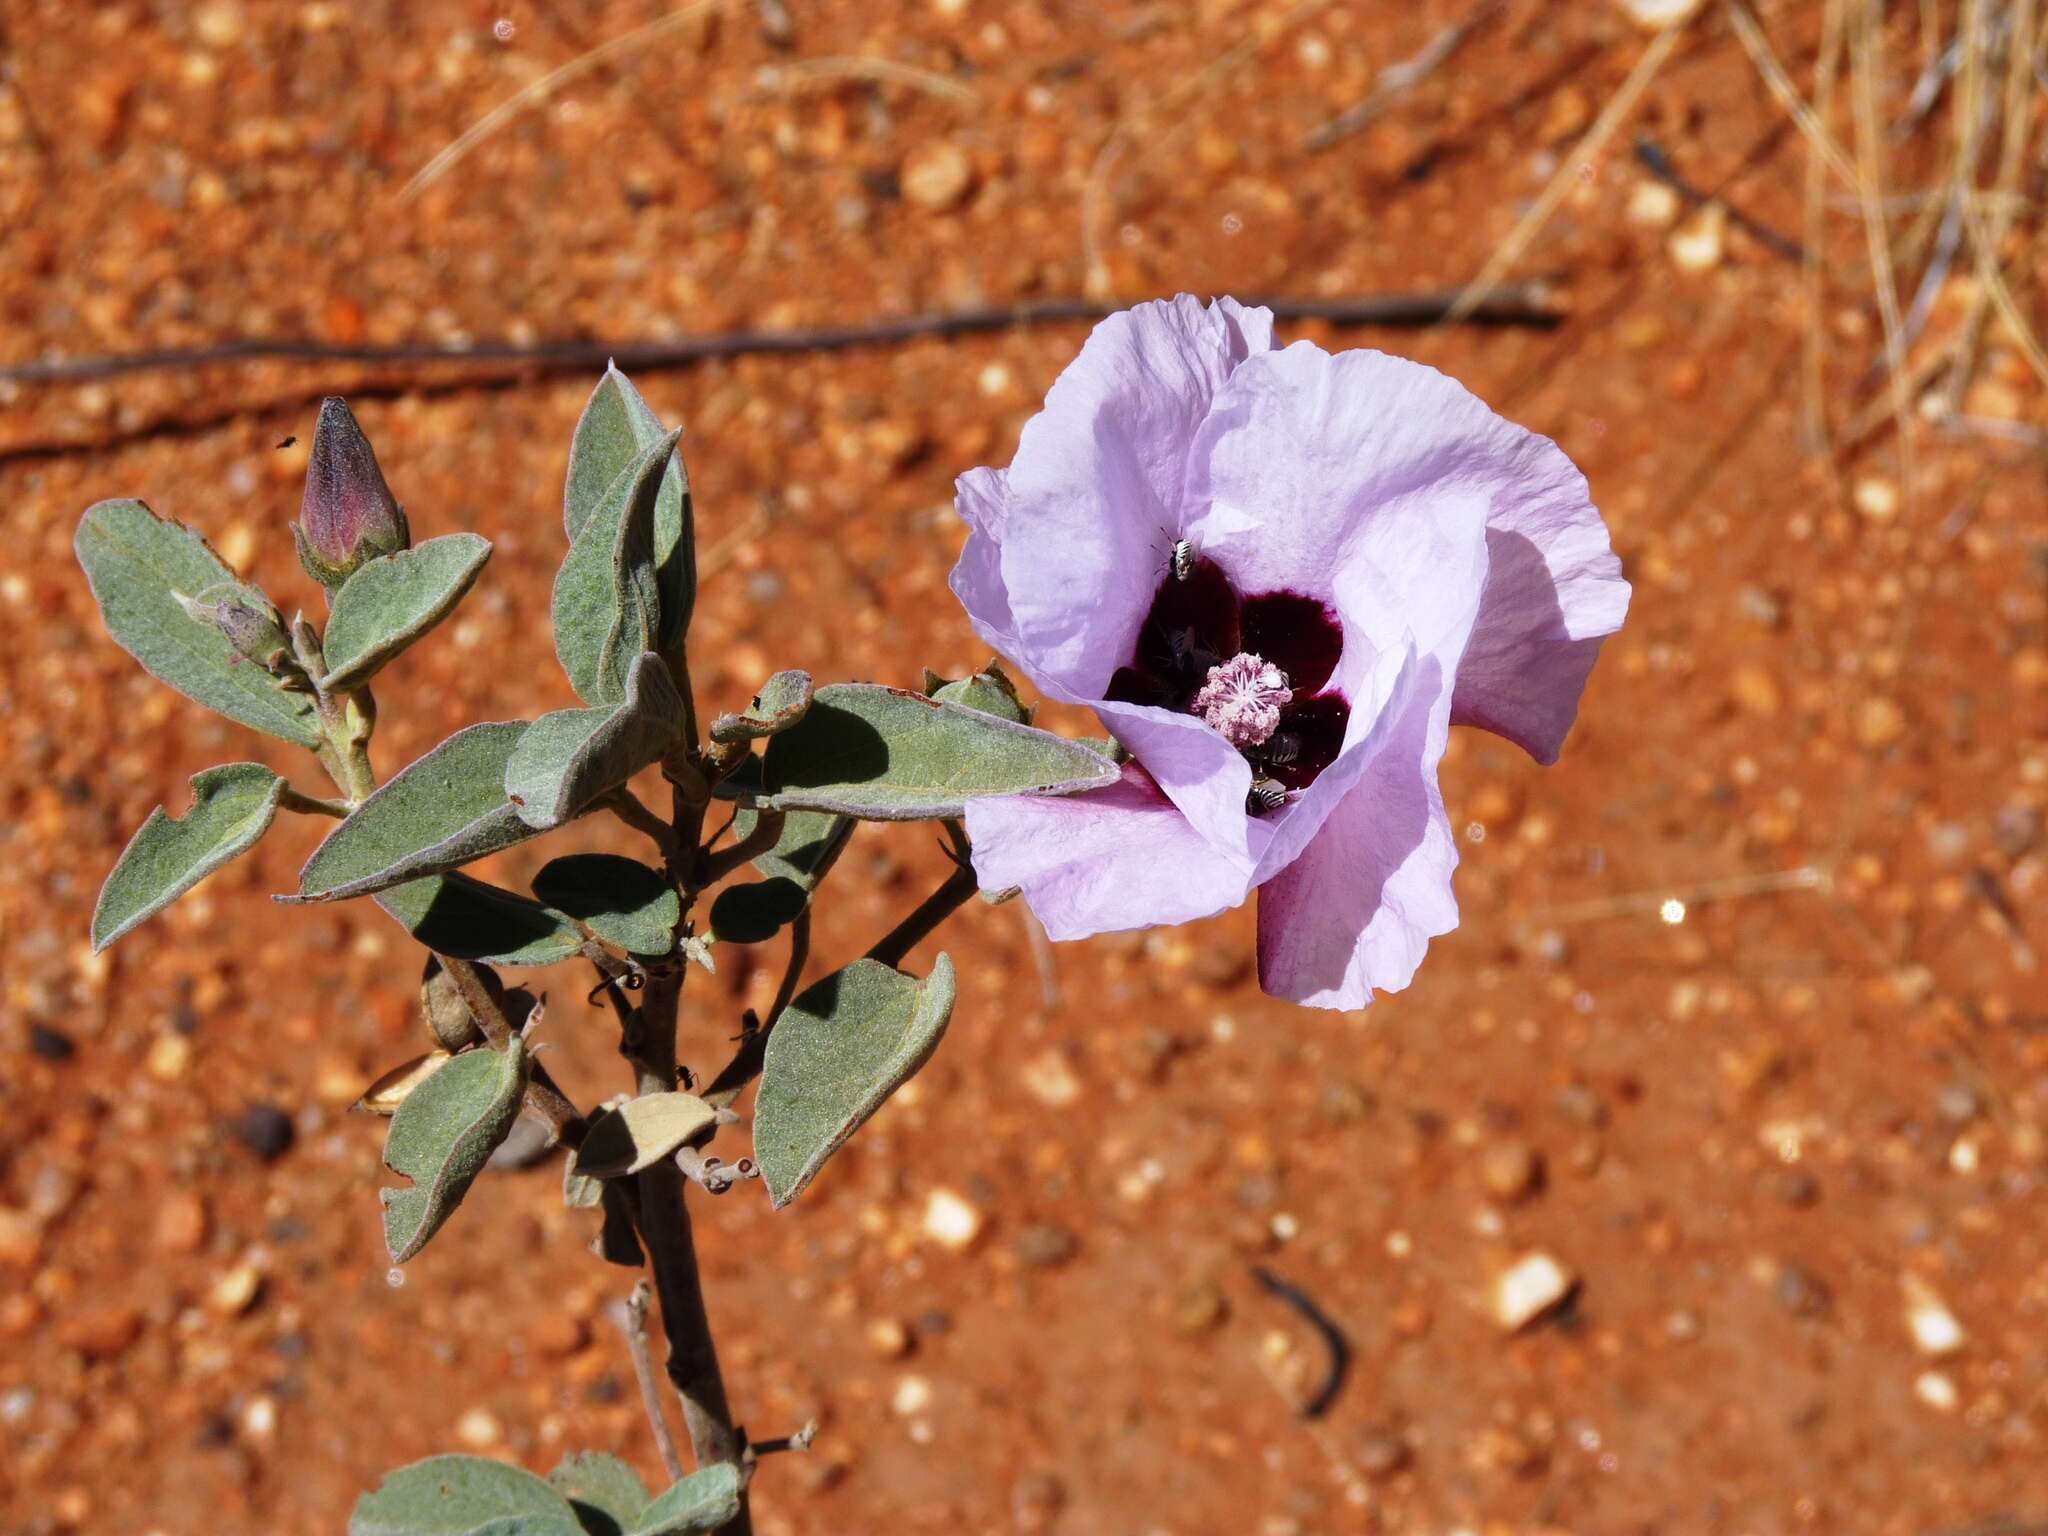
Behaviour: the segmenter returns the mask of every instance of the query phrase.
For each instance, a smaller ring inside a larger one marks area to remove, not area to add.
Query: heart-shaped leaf
[[[94,505],[83,515],[74,547],[110,635],[151,674],[189,698],[247,726],[309,749],[321,741],[314,703],[306,694],[281,691],[271,674],[241,657],[227,635],[212,623],[186,611],[178,596],[191,597],[237,579],[199,533],[173,520],[159,517],[138,500],[109,500]]]
[[[739,1516],[743,1480],[737,1463],[723,1462],[704,1467],[670,1487],[647,1507],[626,1536],[692,1536],[718,1531]]]
[[[363,801],[317,849],[302,870],[299,896],[283,900],[330,900],[372,893],[425,876],[445,872],[536,835],[505,795],[505,769],[528,725],[520,722],[478,724],[459,731],[413,763]]]
[[[678,894],[660,872],[629,858],[607,854],[579,854],[555,859],[534,877],[535,894],[556,909],[587,925],[596,935],[634,954],[663,956],[673,948],[674,932],[682,917]]]
[[[258,763],[236,763],[208,769],[190,779],[194,802],[184,818],[174,818],[158,806],[128,844],[101,891],[92,919],[92,946],[97,953],[184,894],[211,873],[254,845],[272,825],[285,784],[278,774]]]
[[[452,872],[405,882],[377,893],[374,900],[428,949],[454,958],[508,966],[537,966],[555,963],[579,952],[584,935],[566,914],[461,873]]]
[[[817,887],[836,862],[856,824],[852,818],[811,811],[789,811],[775,847],[752,862],[764,880],[724,887],[711,907],[710,929],[714,941],[746,944],[764,941],[804,910]],[[733,833],[740,840],[751,834],[758,813],[743,808],[735,817]]]
[[[377,1489],[359,1498],[348,1524],[348,1536],[470,1536],[484,1526],[505,1536],[514,1530],[539,1536],[580,1536],[580,1528],[567,1498],[545,1480],[504,1462],[472,1456],[442,1455],[417,1462],[389,1474]],[[532,1521],[530,1525],[501,1527],[498,1521]]]
[[[987,796],[1069,792],[1102,786],[1117,778],[1117,766],[1083,745],[1023,724],[905,690],[867,684],[838,684],[819,689],[802,721],[770,741],[763,766],[764,804],[774,808],[825,810],[872,820],[909,820],[959,816],[967,800]]]
[[[701,1098],[687,1092],[642,1094],[601,1113],[591,1121],[575,1157],[575,1172],[586,1177],[601,1178],[636,1173],[669,1155],[715,1120],[718,1112]]]
[[[714,742],[728,745],[777,735],[795,725],[809,708],[814,690],[810,674],[799,670],[788,670],[771,675],[744,713],[720,715],[713,723],[710,734]]]
[[[932,1055],[949,1021],[955,995],[954,969],[948,955],[940,954],[928,979],[921,981],[874,960],[862,959],[807,989],[788,1006],[768,1037],[755,1121],[756,1159],[776,1208],[785,1205],[807,1185],[827,1159]]]
[[[507,760],[502,788],[520,819],[538,831],[563,824],[672,750],[682,736],[685,707],[663,661],[651,652],[642,652],[628,670],[624,699],[609,707],[551,712],[533,723]]]
[[[571,449],[564,501],[565,526],[572,544],[609,491],[647,447],[667,435],[659,419],[622,372],[609,366],[579,419]],[[686,634],[694,603],[696,579],[692,499],[681,453],[672,451],[665,467],[654,509],[655,558],[659,574],[661,629],[657,649],[670,654]]]
[[[414,1180],[410,1187],[381,1189],[386,1243],[394,1263],[403,1263],[419,1251],[454,1211],[493,1150],[504,1139],[518,1113],[528,1075],[528,1058],[522,1041],[515,1034],[502,1051],[485,1046],[468,1050],[439,1067],[406,1097],[393,1118],[383,1155],[387,1167]]]
[[[336,592],[322,643],[328,671],[319,686],[327,693],[359,686],[443,619],[471,587],[492,552],[489,542],[474,533],[459,533],[436,538],[415,547],[366,561]]]
[[[580,1452],[566,1457],[549,1476],[549,1482],[569,1500],[588,1536],[625,1536],[651,1501],[651,1495],[639,1475],[619,1458],[603,1452]]]
[[[648,444],[609,488],[584,523],[557,573],[551,606],[556,653],[576,692],[591,706],[616,703],[625,694],[625,670],[637,654],[659,647],[661,639],[661,577],[657,564],[655,509],[665,469],[680,433],[670,433]]]

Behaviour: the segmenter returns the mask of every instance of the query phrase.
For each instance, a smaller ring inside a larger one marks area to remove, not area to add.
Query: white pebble
[[[1063,1108],[1072,1104],[1082,1093],[1082,1085],[1063,1053],[1055,1049],[1048,1049],[1033,1057],[1023,1068],[1023,1085],[1032,1096],[1050,1108]]]
[[[926,1237],[944,1247],[955,1250],[964,1250],[974,1242],[982,1226],[982,1217],[976,1207],[954,1191],[942,1187],[933,1190],[928,1197],[923,1216],[923,1230]]]
[[[267,1396],[258,1396],[250,1401],[243,1412],[241,1428],[246,1437],[255,1442],[266,1442],[274,1435],[277,1424],[277,1405],[274,1399]]]
[[[922,1413],[931,1406],[933,1395],[932,1386],[926,1378],[916,1375],[905,1375],[899,1381],[892,1398],[892,1409],[898,1416],[909,1417]]]
[[[1506,1332],[1519,1331],[1552,1310],[1564,1301],[1576,1284],[1576,1276],[1549,1254],[1538,1251],[1524,1255],[1497,1276],[1493,1284],[1491,1300],[1494,1319]]]
[[[1661,30],[1689,19],[1703,5],[1703,0],[1619,0],[1622,9],[1639,25],[1650,30]]]
[[[486,1449],[498,1444],[501,1438],[501,1429],[495,1417],[486,1409],[474,1408],[461,1415],[455,1427],[456,1436],[464,1444],[474,1449]]]
[[[1915,1396],[1928,1406],[1942,1412],[1952,1412],[1958,1405],[1959,1396],[1955,1383],[1949,1376],[1937,1371],[1926,1371],[1916,1378],[1914,1385]]]
[[[1965,1329],[1932,1286],[1917,1276],[1909,1274],[1903,1277],[1902,1286],[1905,1298],[1905,1320],[1916,1347],[1924,1354],[1938,1357],[1952,1353],[1961,1348],[1966,1340]]]

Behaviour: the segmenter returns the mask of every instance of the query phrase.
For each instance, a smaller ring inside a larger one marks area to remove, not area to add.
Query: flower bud
[[[174,594],[186,613],[196,621],[214,626],[229,640],[239,656],[275,674],[296,669],[291,641],[285,630],[281,616],[259,592],[235,582],[226,582],[205,589],[195,597]]]
[[[324,399],[311,450],[300,520],[292,525],[303,567],[331,593],[367,560],[410,547],[408,520],[388,488],[370,444],[342,398]]]

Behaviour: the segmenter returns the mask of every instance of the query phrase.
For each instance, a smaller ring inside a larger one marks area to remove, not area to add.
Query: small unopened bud
[[[303,567],[331,593],[367,560],[410,547],[408,521],[385,481],[370,444],[343,400],[332,396],[323,402],[311,450],[300,518],[292,527]]]
[[[183,610],[194,620],[214,626],[227,638],[239,656],[275,674],[292,668],[292,645],[279,612],[256,590],[228,581],[205,589],[193,598],[174,593]]]

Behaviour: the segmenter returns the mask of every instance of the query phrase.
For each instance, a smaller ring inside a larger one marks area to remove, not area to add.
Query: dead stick
[[[663,1465],[670,1482],[681,1481],[686,1470],[661,1403],[659,1388],[645,1329],[645,1321],[651,1295],[647,1280],[638,1281],[628,1299],[613,1302],[608,1310],[624,1337]]]

